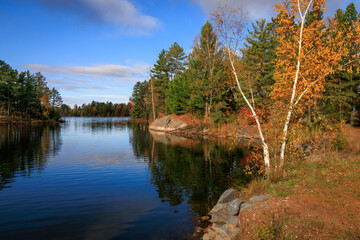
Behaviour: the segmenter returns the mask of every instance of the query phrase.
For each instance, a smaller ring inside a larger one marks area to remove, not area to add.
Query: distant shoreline
[[[0,125],[34,125],[51,124],[59,124],[67,122],[64,120],[50,121],[52,120],[0,120]]]

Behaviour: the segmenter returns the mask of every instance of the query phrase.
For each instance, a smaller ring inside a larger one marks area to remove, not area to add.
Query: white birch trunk
[[[280,167],[284,166],[285,154],[288,131],[290,121],[293,110],[298,101],[294,104],[295,97],[297,90],[297,85],[300,71],[301,63],[300,58],[301,60],[302,41],[303,31],[305,22],[305,18],[310,7],[313,1],[310,1],[304,13],[305,14],[302,14],[299,2],[298,0],[298,6],[299,14],[301,18],[301,25],[299,37],[298,54],[297,64],[294,82],[292,92],[289,108],[284,126],[283,135],[283,139],[280,152]]]
[[[251,111],[254,118],[256,122],[257,127],[262,144],[266,173],[268,173],[270,168],[270,157],[269,148],[264,137],[261,126],[260,122],[254,108],[247,98],[242,90],[235,68],[233,59],[231,55],[231,51],[229,47],[227,47],[227,49],[232,70],[232,72],[235,78],[237,85],[238,88],[243,98]]]
[[[153,78],[151,78],[151,88],[152,102],[153,119],[156,120],[155,109],[154,97],[153,82]]]

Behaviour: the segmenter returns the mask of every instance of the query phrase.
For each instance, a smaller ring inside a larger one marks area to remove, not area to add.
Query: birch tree
[[[305,105],[309,106],[313,104],[321,97],[324,90],[326,76],[334,72],[336,68],[341,67],[340,63],[342,59],[348,52],[344,46],[350,36],[345,36],[340,32],[337,20],[330,20],[327,26],[322,18],[315,16],[325,11],[325,0],[284,0],[282,3],[276,4],[275,8],[278,13],[278,26],[277,31],[279,38],[279,46],[277,50],[278,61],[277,61],[275,74],[276,82],[272,92],[273,99],[282,103],[285,108],[285,117],[281,142],[280,155],[280,166],[284,165],[286,148],[290,124],[292,115],[295,109],[303,110]],[[311,21],[306,21],[307,17],[310,12],[313,16]]]
[[[326,76],[334,72],[336,68],[341,68],[340,63],[341,59],[348,53],[344,46],[346,42],[350,38],[349,34],[345,36],[339,31],[337,20],[330,20],[327,25],[321,18],[313,17],[311,22],[306,23],[306,18],[310,11],[314,14],[324,11],[325,0],[285,0],[274,6],[278,14],[278,22],[277,32],[279,44],[277,50],[277,54],[278,60],[276,64],[275,83],[272,93],[272,98],[286,108],[284,114],[280,115],[279,124],[283,124],[283,133],[280,140],[281,146],[279,154],[280,162],[280,167],[284,165],[286,147],[291,118],[296,106],[300,110],[307,104],[312,104],[320,97],[324,90],[324,84]],[[270,157],[268,144],[263,133],[263,127],[259,120],[255,104],[250,103],[251,94],[244,91],[245,88],[241,84],[239,80],[239,69],[238,62],[241,57],[240,52],[241,43],[244,41],[244,28],[247,22],[247,17],[238,9],[234,9],[225,7],[221,7],[213,13],[213,20],[216,31],[227,54],[227,59],[238,89],[246,104],[254,117],[261,141],[263,150],[265,166],[267,173],[270,167]],[[359,23],[357,22],[355,34],[359,36]]]
[[[226,7],[220,7],[212,14],[213,20],[213,24],[218,35],[219,39],[222,44],[227,56],[227,60],[230,66],[230,70],[236,83],[238,89],[242,97],[246,103],[252,114],[255,120],[261,141],[263,149],[264,161],[266,172],[268,172],[270,168],[270,159],[269,148],[264,136],[262,127],[257,113],[255,104],[252,105],[249,100],[249,96],[244,91],[243,87],[240,83],[238,69],[237,65],[240,58],[240,50],[241,44],[244,39],[245,28],[248,21],[247,17],[238,9],[230,8]]]

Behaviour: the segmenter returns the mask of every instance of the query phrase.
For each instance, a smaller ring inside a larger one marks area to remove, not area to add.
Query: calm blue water
[[[242,149],[234,148],[229,149],[216,143],[207,143],[150,133],[144,124],[123,124],[124,118],[67,118],[67,123],[56,126],[0,126],[0,239],[190,239],[200,216],[206,214],[216,202],[220,194],[232,183],[232,179],[241,177],[240,161],[244,154]]]

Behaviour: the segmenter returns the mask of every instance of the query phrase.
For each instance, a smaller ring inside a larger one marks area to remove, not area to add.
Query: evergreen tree
[[[159,54],[158,59],[151,70],[151,84],[153,84],[153,89],[155,98],[154,101],[156,115],[163,114],[165,113],[166,97],[166,92],[168,88],[169,82],[169,75],[170,73],[168,60],[167,53],[164,49]]]
[[[355,33],[354,23],[358,20],[358,12],[356,11],[354,3],[350,3],[347,7],[345,12],[340,9],[337,10],[335,16],[335,21],[338,21],[338,26],[342,32],[348,36],[352,35],[354,37],[349,41],[348,41],[344,47],[346,47],[348,52],[348,56],[343,58],[341,65],[345,66],[329,76],[328,76],[325,87],[326,90],[324,94],[323,100],[321,105],[324,113],[329,117],[339,120],[349,120],[350,113],[355,106],[360,107],[360,101],[359,96],[357,93],[357,88],[360,84],[359,63],[356,59],[360,52],[359,45],[355,42],[359,36]]]
[[[190,103],[191,108],[196,111],[201,110],[207,119],[210,115],[215,104],[220,101],[225,91],[225,87],[228,79],[223,61],[223,54],[218,43],[216,34],[213,30],[213,26],[207,21],[202,27],[200,36],[189,59],[189,68],[192,74],[190,75],[192,79],[191,82],[192,93]]]
[[[50,104],[51,92],[47,86],[46,78],[40,73],[32,74],[28,71],[19,73],[3,61],[0,60],[0,108],[4,111],[1,113],[13,118],[18,117],[24,118],[45,119],[51,119],[51,106]],[[60,94],[57,91],[57,99],[61,98]]]
[[[177,76],[182,73],[182,72],[185,68],[185,65],[186,55],[184,52],[183,48],[181,47],[175,42],[176,43],[172,44],[167,53],[167,57],[169,70],[170,80],[172,80]]]
[[[17,104],[16,109],[22,113],[22,117],[31,117],[36,118],[36,108],[39,104],[39,100],[37,97],[36,81],[34,75],[33,75],[28,71],[24,72],[19,73],[18,81],[18,86],[16,94],[16,106]]]
[[[266,23],[266,19],[260,19],[252,23],[253,30],[249,30],[246,38],[245,47],[243,51],[243,57],[242,61],[243,65],[243,73],[242,80],[245,87],[252,96],[255,102],[259,102],[261,99],[261,104],[267,104],[269,100],[268,98],[271,86],[274,84],[274,76],[276,56],[276,46],[277,44],[274,30],[276,25],[274,21]]]
[[[181,75],[176,76],[172,82],[170,83],[169,88],[166,95],[168,100],[167,103],[167,110],[169,113],[180,114],[184,114],[188,108],[189,104],[189,100],[191,95],[191,91],[190,87],[191,81],[191,74],[189,70],[185,70]]]
[[[148,92],[149,84],[147,81],[141,82],[140,81],[135,84],[133,91],[131,99],[132,105],[133,103],[132,111],[129,115],[133,118],[144,118],[148,119],[149,112],[148,108],[149,109],[147,101],[147,96]]]
[[[58,107],[60,107],[63,102],[62,98],[59,92],[55,88],[52,88],[51,92],[50,90],[50,104],[53,108]]]
[[[0,60],[0,103],[6,110],[8,115],[10,116],[10,113],[14,106],[15,102],[15,92],[17,79],[17,75],[18,75],[17,71],[11,68],[10,65],[6,64],[4,61]]]

